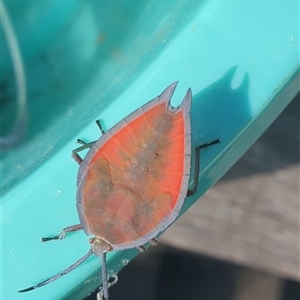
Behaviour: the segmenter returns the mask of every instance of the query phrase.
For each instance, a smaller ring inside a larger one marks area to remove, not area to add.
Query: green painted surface
[[[28,107],[28,128],[23,141],[19,146],[1,154],[0,168],[1,172],[1,264],[2,299],[71,299],[81,299],[99,284],[100,259],[94,256],[76,270],[52,284],[25,294],[18,294],[17,290],[37,283],[61,271],[87,252],[89,248],[88,239],[83,232],[74,233],[65,240],[41,244],[41,237],[56,234],[64,227],[78,223],[75,203],[77,167],[70,154],[78,137],[91,142],[99,137],[99,132],[94,123],[95,119],[101,118],[105,128],[109,128],[134,110],[161,93],[171,83],[180,80],[173,99],[174,106],[180,102],[189,86],[193,89],[192,128],[194,145],[210,141],[218,137],[223,143],[201,153],[201,178],[198,194],[186,201],[183,212],[221,177],[251,145],[271,123],[299,90],[299,34],[298,1],[221,1],[217,0],[197,1],[32,1],[5,1],[21,49],[26,75]],[[2,134],[9,132],[15,107],[16,91],[9,53],[4,41],[2,49],[1,71],[1,114]],[[110,273],[114,273],[138,252],[134,249],[130,251],[114,252],[108,256],[108,266]]]

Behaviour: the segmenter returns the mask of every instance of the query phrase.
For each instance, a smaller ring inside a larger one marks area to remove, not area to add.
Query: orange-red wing
[[[116,184],[111,186],[111,176],[108,170],[109,164],[105,159],[101,158],[93,163],[86,177],[86,183],[87,193],[82,202],[77,203],[78,209],[85,218],[82,222],[89,221],[85,225],[91,233],[103,239],[112,245],[127,244],[139,239],[144,239],[144,236],[161,222],[169,212],[172,199],[171,194],[167,193],[162,193],[151,199],[146,199],[129,187]],[[97,174],[97,178],[95,178],[94,174]]]
[[[172,85],[161,96],[153,100],[119,123],[97,141],[82,164],[79,173],[77,198],[79,215],[85,232],[104,239],[116,249],[122,249],[140,245],[144,243],[165,228],[176,218],[186,195],[190,169],[190,123],[189,116],[191,97],[190,90],[178,110],[171,107],[169,101],[176,86]]]

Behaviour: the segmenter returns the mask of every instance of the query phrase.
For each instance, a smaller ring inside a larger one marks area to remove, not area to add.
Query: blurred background
[[[118,283],[110,289],[111,299],[134,300],[175,300],[190,299],[213,300],[300,300],[299,269],[299,121],[299,93],[272,125],[222,179],[197,202],[160,237],[158,246],[148,248],[146,252],[138,256],[120,271]],[[92,294],[88,299],[96,299],[96,295]]]

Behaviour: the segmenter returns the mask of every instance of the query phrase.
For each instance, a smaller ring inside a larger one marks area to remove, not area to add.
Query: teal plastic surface
[[[79,223],[75,205],[77,165],[70,156],[71,151],[78,146],[75,142],[78,137],[90,142],[100,137],[94,121],[100,118],[105,128],[109,128],[137,108],[158,95],[172,82],[180,80],[173,98],[174,107],[180,103],[189,87],[193,90],[192,124],[193,146],[219,138],[223,143],[201,152],[201,175],[197,195],[187,199],[182,212],[190,206],[226,172],[267,128],[299,90],[299,4],[297,0],[251,1],[223,0],[127,1],[4,1],[19,44],[25,70],[27,93],[28,127],[23,140],[18,146],[1,153],[0,169],[1,173],[1,299],[81,299],[100,284],[100,259],[94,256],[74,271],[48,286],[21,295],[17,291],[37,283],[61,271],[86,253],[89,249],[88,238],[83,232],[73,233],[64,240],[41,244],[41,237],[55,235],[64,227]],[[15,78],[8,46],[2,38],[1,81],[1,135],[8,133],[12,123],[12,113],[16,108]],[[134,250],[114,252],[108,254],[108,273],[114,274],[139,252]]]

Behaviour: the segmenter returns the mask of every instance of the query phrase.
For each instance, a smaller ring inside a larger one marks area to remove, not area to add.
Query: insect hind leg
[[[100,120],[96,120],[95,122],[99,129],[102,135],[105,134],[105,130],[104,130]]]
[[[77,143],[83,145],[77,148],[72,151],[72,158],[80,165],[83,160],[79,154],[78,154],[79,152],[84,150],[88,148],[91,148],[96,141],[95,141],[88,143],[87,143],[80,139],[77,139]],[[105,132],[101,124],[100,120],[96,120],[96,123],[102,135],[105,133]]]
[[[215,145],[221,143],[218,137],[217,139],[209,143],[202,144],[197,146],[195,149],[195,167],[194,174],[193,187],[187,191],[187,197],[195,194],[197,190],[199,177],[200,167],[200,150],[206,148],[211,147],[209,146]]]

